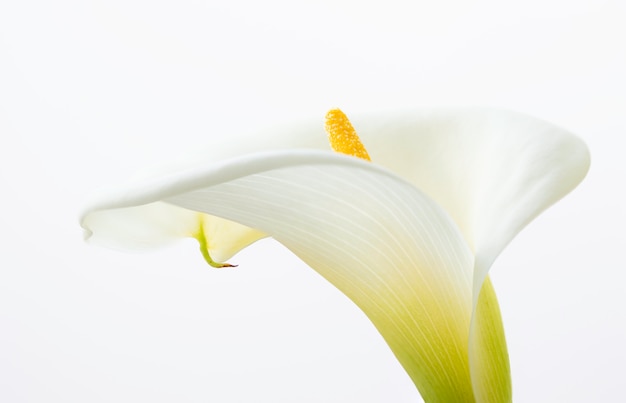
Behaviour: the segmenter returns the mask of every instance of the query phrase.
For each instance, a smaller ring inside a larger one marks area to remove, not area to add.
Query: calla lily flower
[[[80,217],[88,241],[115,248],[132,249],[155,247],[185,237],[197,238],[205,260],[215,267],[231,266],[224,262],[251,243],[268,235],[276,239],[350,298],[372,321],[427,402],[509,402],[512,398],[508,356],[500,311],[487,271],[502,250],[534,217],[573,189],[584,178],[589,166],[589,151],[583,142],[569,132],[542,121],[510,112],[480,109],[472,110],[427,110],[383,116],[367,116],[353,119],[358,136],[340,111],[330,111],[326,121],[333,152],[321,124],[259,135],[230,147],[211,150],[200,164],[132,182],[98,199]]]

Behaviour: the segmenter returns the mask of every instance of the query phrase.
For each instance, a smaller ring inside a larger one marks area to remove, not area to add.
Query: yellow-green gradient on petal
[[[470,314],[467,302],[455,295],[452,289],[436,281],[427,284],[420,281],[413,283],[410,275],[405,275],[406,283],[400,285],[398,280],[391,295],[386,295],[384,291],[370,290],[369,296],[357,295],[349,288],[339,288],[345,293],[365,312],[385,340],[420,392],[426,403],[463,402],[471,403],[475,401],[469,369],[467,347]],[[419,266],[403,269],[409,273],[413,271],[426,273],[430,270]]]
[[[380,332],[427,402],[475,402],[469,370],[467,351],[471,313],[471,301],[467,298],[458,298],[459,295],[449,295],[455,286],[442,284],[437,275],[432,276],[432,270],[446,273],[446,267],[420,267],[420,262],[405,263],[413,267],[401,267],[397,273],[405,273],[390,281],[394,286],[377,288],[374,284],[363,284],[359,287],[360,295],[355,295],[354,281],[344,285],[341,279],[325,275],[328,280],[344,292],[363,310]],[[327,112],[325,127],[331,147],[336,152],[371,161],[368,153],[347,116],[339,108]],[[323,275],[333,270],[320,268],[320,259],[314,259],[308,263]],[[420,278],[410,279],[412,273],[420,273]],[[389,265],[402,264],[401,262],[389,262]]]
[[[474,402],[468,359],[468,344],[472,305],[471,285],[474,260],[470,249],[450,217],[433,201],[401,178],[362,160],[329,153],[301,154],[285,154],[272,160],[273,169],[247,175],[237,169],[237,178],[222,170],[229,179],[224,183],[198,184],[197,190],[174,194],[165,201],[181,207],[223,217],[263,231],[283,244],[356,303],[374,324],[408,373],[427,402]],[[284,166],[282,161],[289,161],[289,166]]]
[[[197,213],[198,226],[196,231],[190,235],[198,240],[201,252],[203,257],[208,264],[216,268],[235,267],[237,266],[229,263],[221,263],[221,261],[229,258],[247,246],[260,239],[266,237],[264,233],[229,220],[213,216],[207,214]]]
[[[206,215],[198,213],[198,219],[199,227],[197,232],[193,236],[198,240],[200,248],[201,253],[206,262],[211,266],[215,268],[236,267],[238,266],[226,262],[222,263],[217,262],[212,259],[210,252],[210,244],[208,240],[204,229],[206,220],[205,217]]]
[[[512,401],[512,392],[509,359],[504,330],[500,311],[495,292],[489,277],[485,278],[480,292],[470,333],[469,354],[470,372],[476,401],[482,403],[507,403]]]

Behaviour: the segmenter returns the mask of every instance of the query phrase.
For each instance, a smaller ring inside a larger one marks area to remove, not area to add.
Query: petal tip
[[[90,229],[83,227],[83,239],[85,242],[89,242],[89,241],[93,235],[93,231],[90,230]]]

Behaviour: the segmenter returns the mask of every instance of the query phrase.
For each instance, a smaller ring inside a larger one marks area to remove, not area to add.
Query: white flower
[[[208,262],[227,260],[242,248],[267,234],[278,240],[355,302],[376,326],[427,402],[507,402],[512,400],[508,356],[497,300],[487,274],[496,256],[532,218],[573,189],[585,176],[590,162],[587,148],[578,138],[545,122],[509,112],[478,109],[418,111],[394,116],[357,118],[353,122],[374,163],[329,151],[322,125],[255,137],[231,149],[220,149],[193,168],[131,184],[93,204],[82,216],[81,223],[91,241],[113,247],[133,248],[155,246],[183,237],[196,237]]]

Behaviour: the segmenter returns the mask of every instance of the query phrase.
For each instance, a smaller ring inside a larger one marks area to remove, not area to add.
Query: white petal
[[[477,268],[474,281],[474,298],[477,298],[482,281],[493,261],[514,236],[538,214],[572,189],[585,175],[590,162],[586,145],[566,131],[540,120],[512,112],[488,109],[424,109],[390,114],[384,114],[350,117],[374,163],[388,168],[413,184],[441,205],[455,221],[477,256]],[[260,151],[300,148],[329,149],[323,127],[323,121],[319,119],[299,125],[255,133],[240,137],[220,136],[217,142],[204,149],[195,148],[193,153],[168,166],[169,170],[201,169],[208,164],[232,157]]]
[[[472,254],[453,221],[438,205],[413,186],[377,166],[348,157],[322,152],[288,152],[253,156],[237,161],[179,175],[145,187],[130,190],[122,202],[101,205],[105,209],[148,203],[160,200],[188,209],[219,216],[259,229],[280,241],[352,299],[368,316],[379,330],[414,381],[427,401],[471,401],[473,397],[467,353],[471,305]]]
[[[448,109],[441,108],[404,111],[393,113],[349,116],[375,164],[382,165],[413,184],[440,204],[454,219],[478,257],[480,268],[478,278],[483,278],[493,261],[516,234],[537,215],[574,188],[584,177],[589,167],[589,153],[585,144],[570,132],[544,121],[511,111],[482,108]],[[199,161],[206,161],[258,151],[300,148],[329,149],[321,119],[296,126],[278,129],[231,141],[201,152]]]
[[[259,231],[225,219],[192,211],[157,201],[151,203],[135,206],[113,209],[100,209],[97,205],[87,210],[81,220],[81,224],[85,230],[85,238],[88,242],[113,249],[128,250],[139,250],[160,247],[187,237],[199,238],[201,236],[206,240],[208,252],[213,260],[221,262],[231,258],[235,253],[259,239],[268,236]]]
[[[589,153],[584,143],[569,132],[543,121],[512,112],[486,109],[452,110],[441,109],[417,111],[383,117],[353,118],[353,122],[374,161],[393,170],[437,201],[454,219],[476,254],[477,264],[474,293],[475,299],[485,276],[493,261],[517,233],[537,215],[570,191],[584,178],[589,166]]]
[[[198,213],[163,203],[158,202],[112,210],[102,210],[94,209],[81,218],[81,224],[85,229],[85,238],[90,242],[103,246],[116,249],[144,249],[162,246],[174,240],[191,236],[198,230]]]

